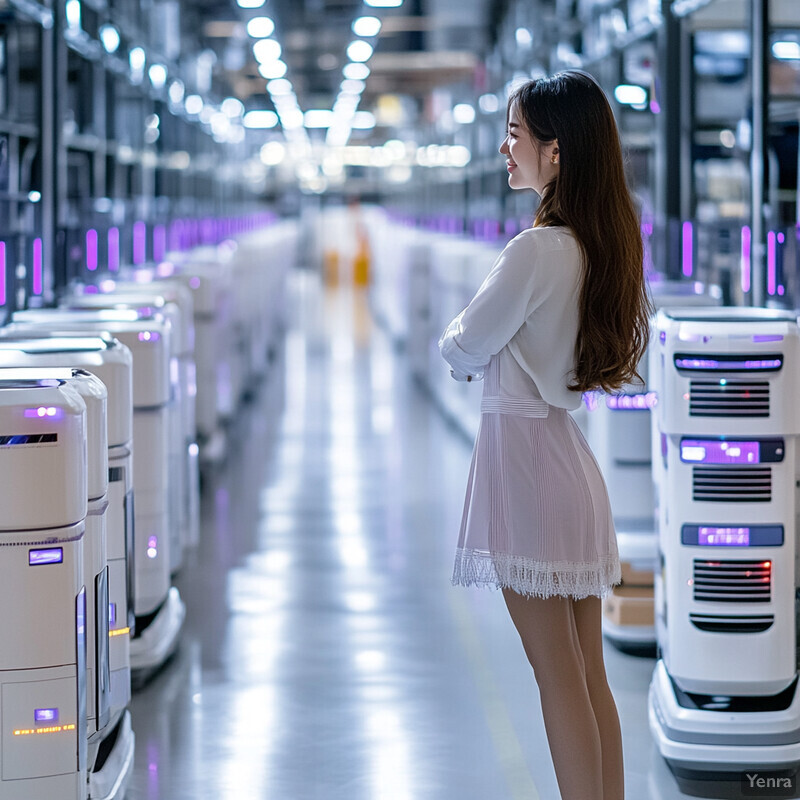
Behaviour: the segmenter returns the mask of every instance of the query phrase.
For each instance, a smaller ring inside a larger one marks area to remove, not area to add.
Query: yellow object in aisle
[[[358,245],[353,264],[353,277],[355,286],[365,286],[369,284],[370,278],[370,254],[368,241],[366,235],[359,234],[358,241]]]
[[[324,282],[328,286],[334,286],[338,285],[339,279],[339,253],[335,250],[326,250],[323,257]]]

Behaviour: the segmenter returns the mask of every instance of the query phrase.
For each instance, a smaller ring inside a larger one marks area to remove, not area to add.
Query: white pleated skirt
[[[580,599],[590,596],[604,597],[621,578],[615,531],[606,486],[596,460],[575,421],[565,409],[551,406],[538,397],[514,398],[500,396],[496,359],[486,369],[481,421],[474,448],[452,580],[454,584],[509,588],[523,595],[539,597],[563,596]]]

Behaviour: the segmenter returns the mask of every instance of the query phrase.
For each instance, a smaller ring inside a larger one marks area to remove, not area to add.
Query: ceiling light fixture
[[[203,109],[204,105],[202,98],[198,95],[194,94],[186,97],[184,104],[185,109],[187,114],[192,115],[199,115]]]
[[[348,79],[344,79],[341,84],[341,91],[346,94],[361,94],[364,90],[366,85],[364,81]]]
[[[282,60],[278,59],[279,60],[261,63],[258,68],[260,74],[263,78],[270,80],[284,77],[287,71],[287,66]]]
[[[287,95],[293,93],[293,88],[291,82],[287,79],[282,78],[269,81],[266,87],[268,92],[272,95]]]
[[[276,40],[270,39],[260,39],[254,43],[253,50],[256,60],[262,63],[278,60],[281,56],[281,45]]]
[[[352,128],[357,129],[370,129],[374,128],[376,123],[375,117],[370,111],[357,111],[353,116],[351,124]]]
[[[343,69],[343,74],[345,78],[355,80],[364,80],[370,75],[370,69],[365,63],[349,62]]]
[[[352,24],[352,30],[355,35],[365,37],[372,37],[377,35],[381,28],[381,20],[373,16],[362,16],[355,19]]]
[[[234,119],[241,116],[244,112],[244,106],[240,100],[234,97],[228,97],[222,102],[221,107],[222,112],[230,119]]]
[[[254,110],[248,112],[244,115],[243,122],[244,127],[252,129],[262,129],[275,127],[278,123],[278,115],[274,112],[270,110]]]
[[[454,105],[453,112],[453,117],[454,121],[460,124],[469,124],[475,121],[475,110],[473,106],[465,103]]]
[[[106,24],[101,27],[99,31],[100,36],[103,46],[107,53],[112,54],[118,50],[120,43],[120,35],[118,29],[114,26],[110,24]]]
[[[372,55],[373,48],[368,42],[361,40],[355,40],[348,45],[347,50],[347,55],[350,60],[354,62],[367,62]]]
[[[237,0],[238,5],[242,8],[252,9],[261,7],[265,4],[265,0]]]
[[[621,84],[616,87],[614,91],[614,95],[616,99],[620,104],[635,105],[644,105],[647,101],[647,92],[643,87],[635,85],[629,85]]]
[[[271,18],[264,16],[259,16],[253,18],[248,21],[246,28],[248,35],[254,38],[265,38],[270,36],[275,30],[275,23]]]
[[[154,89],[161,90],[165,86],[167,79],[167,70],[165,66],[161,64],[154,64],[149,67],[148,74],[151,83]]]
[[[380,8],[394,8],[399,7],[403,4],[403,0],[365,0],[365,3],[367,6]]]
[[[333,123],[333,112],[329,109],[312,109],[305,112],[304,117],[304,126],[307,128],[327,128]]]
[[[170,84],[168,91],[168,95],[171,102],[176,105],[184,99],[185,89],[183,82],[179,79],[175,79]]]
[[[772,46],[772,52],[775,58],[782,60],[800,60],[800,43],[793,41],[776,41]]]

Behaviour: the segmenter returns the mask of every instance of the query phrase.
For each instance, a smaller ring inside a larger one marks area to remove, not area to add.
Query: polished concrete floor
[[[449,579],[471,448],[462,436],[447,426],[407,375],[403,360],[371,321],[364,296],[323,291],[311,273],[293,274],[291,321],[282,353],[256,396],[230,428],[229,459],[204,484],[202,541],[177,580],[189,612],[181,646],[173,661],[134,698],[132,710],[137,742],[136,765],[128,800],[559,800],[542,723],[535,683],[499,592],[451,587]],[[680,787],[653,747],[647,725],[646,694],[654,661],[623,655],[608,646],[607,667],[622,719],[628,800],[670,800],[683,797],[740,797],[735,786],[698,782]]]

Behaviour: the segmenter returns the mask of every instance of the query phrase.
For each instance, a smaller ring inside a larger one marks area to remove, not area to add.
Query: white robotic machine
[[[170,510],[170,567],[173,575],[179,571],[183,563],[183,552],[198,540],[197,526],[199,522],[199,473],[191,447],[186,440],[185,419],[193,416],[194,397],[190,395],[187,381],[189,373],[182,365],[186,358],[186,352],[190,347],[193,322],[177,304],[167,300],[155,290],[157,286],[150,284],[143,287],[146,291],[103,294],[74,294],[63,299],[62,307],[72,309],[132,309],[137,311],[140,319],[166,318],[170,324],[170,363],[172,400],[169,405],[169,451],[168,455],[170,488],[169,496]],[[187,292],[186,287],[177,287]]]
[[[185,475],[184,495],[182,501],[185,517],[184,543],[191,548],[199,543],[199,513],[200,506],[199,483],[199,447],[197,443],[196,405],[197,387],[195,356],[194,306],[192,291],[178,280],[160,279],[153,270],[139,272],[148,278],[145,282],[104,280],[100,285],[101,293],[107,293],[125,303],[129,302],[129,295],[152,295],[178,307],[180,311],[180,325],[173,319],[173,349],[176,355],[179,376],[181,443],[179,447]],[[97,295],[85,294],[90,287],[76,287],[75,296],[101,306],[105,294]]]
[[[67,381],[51,380],[0,381],[0,543],[0,603],[7,613],[0,615],[0,710],[0,796],[5,800],[83,800],[87,797],[86,626],[87,609],[83,565],[83,551],[88,489],[87,484],[86,405],[78,393]]]
[[[660,444],[657,493],[660,568],[656,575],[656,625],[661,657],[655,668],[648,699],[650,728],[661,754],[674,769],[692,772],[734,772],[794,768],[800,761],[800,700],[797,652],[797,514],[800,354],[798,328],[794,314],[763,309],[721,308],[660,310],[656,323],[658,338],[653,355],[659,393],[654,419]]]
[[[169,325],[162,319],[142,320],[134,310],[86,310],[40,309],[13,313],[11,330],[17,333],[43,327],[52,330],[108,331],[131,350],[133,358],[133,424],[134,460],[133,481],[136,500],[134,511],[134,593],[135,633],[130,645],[131,670],[143,674],[160,666],[174,651],[185,616],[185,608],[177,588],[171,586],[168,520],[168,406],[171,398],[169,359]]]
[[[105,482],[107,489],[100,492],[101,476],[91,464],[99,464],[99,456],[90,457],[90,490],[86,542],[91,543],[93,526],[102,522],[106,528],[106,557],[101,570],[98,558],[94,574],[87,559],[86,575],[95,574],[103,581],[107,570],[108,618],[105,648],[108,652],[109,682],[107,724],[98,726],[96,736],[92,732],[92,694],[89,695],[89,749],[90,795],[94,798],[116,798],[124,787],[132,764],[133,737],[130,733],[130,716],[126,711],[131,696],[129,636],[133,626],[133,603],[129,596],[133,585],[132,524],[128,519],[127,507],[132,508],[131,470],[132,466],[132,417],[131,378],[132,362],[130,349],[110,337],[70,335],[13,338],[5,328],[0,334],[0,368],[28,366],[43,374],[46,367],[65,366],[85,368],[102,381],[107,390],[107,466]],[[89,413],[89,447],[92,443],[92,415],[89,401],[84,397]],[[89,666],[91,671],[93,641],[89,638]],[[84,554],[90,557],[98,549],[87,546]],[[93,588],[87,579],[87,599]],[[99,605],[96,616],[100,618],[102,611]]]

